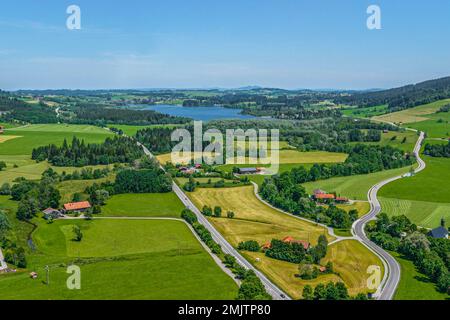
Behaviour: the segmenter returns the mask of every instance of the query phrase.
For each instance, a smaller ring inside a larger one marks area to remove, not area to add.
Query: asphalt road
[[[226,240],[212,225],[203,215],[200,211],[191,201],[179,186],[174,183],[172,189],[184,205],[189,209],[196,214],[198,221],[207,228],[210,232],[214,241],[220,245],[224,253],[234,256],[238,263],[247,269],[254,271],[264,285],[267,292],[271,295],[274,300],[291,300],[290,297],[274,284],[263,274],[259,271],[243,257],[240,254],[234,247],[229,244]],[[153,158],[152,154],[145,146],[138,142],[138,145],[142,147],[146,155]]]
[[[385,274],[378,290],[375,294],[375,298],[379,300],[391,300],[393,297],[400,280],[401,271],[400,266],[396,260],[387,252],[368,239],[364,231],[365,225],[376,217],[381,211],[381,206],[377,196],[378,191],[384,186],[394,181],[404,178],[404,175],[385,180],[377,184],[370,189],[368,193],[368,198],[371,208],[369,213],[354,223],[352,227],[352,232],[355,237],[371,250],[377,254],[382,259],[385,269]],[[415,156],[419,165],[415,172],[417,173],[423,170],[426,166],[425,162],[420,157],[420,149],[425,136],[422,131],[414,149]]]

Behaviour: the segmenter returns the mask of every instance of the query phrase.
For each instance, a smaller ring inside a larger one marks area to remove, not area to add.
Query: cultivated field
[[[175,221],[114,221],[110,220],[86,221],[58,221],[52,224],[41,224],[33,237],[40,254],[30,255],[29,268],[39,273],[38,280],[32,280],[26,271],[0,277],[0,299],[217,299],[233,299],[237,292],[237,287],[233,280],[221,271],[201,246],[184,223]],[[74,262],[81,268],[81,290],[68,290],[66,286],[67,275],[65,266]],[[72,242],[72,228],[74,224],[80,225],[84,235],[82,242]],[[45,284],[44,265],[50,265],[50,286]]]

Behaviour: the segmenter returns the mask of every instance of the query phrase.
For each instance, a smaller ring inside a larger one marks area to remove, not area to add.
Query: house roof
[[[256,168],[239,168],[239,172],[256,172],[259,170]]]
[[[429,235],[433,237],[434,238],[443,238],[447,237],[448,233],[448,232],[447,228],[441,226],[439,227],[434,229],[429,232]]]
[[[84,201],[82,202],[70,203],[64,204],[64,209],[68,211],[78,210],[87,209],[91,207],[90,203],[88,201]]]
[[[348,198],[344,197],[337,197],[336,200],[339,201],[348,201]]]
[[[316,194],[315,197],[317,199],[335,199],[335,195],[333,194]]]
[[[303,245],[304,249],[306,250],[310,247],[310,243],[308,241],[302,240],[296,240],[292,237],[290,236],[284,237],[282,241],[286,243],[295,243]]]
[[[326,192],[320,189],[317,189],[312,192],[316,195],[319,194],[325,194]]]
[[[44,214],[59,213],[59,211],[55,209],[51,208],[48,208],[42,211]]]

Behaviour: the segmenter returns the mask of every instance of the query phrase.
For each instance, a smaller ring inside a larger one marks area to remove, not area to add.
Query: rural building
[[[308,241],[302,240],[296,240],[292,237],[291,236],[287,236],[282,240],[283,242],[292,244],[293,243],[301,244],[304,248],[305,250],[309,250],[310,246],[310,243]]]
[[[271,244],[272,243],[269,242],[265,243],[262,247],[263,250],[267,250],[271,248]]]
[[[323,266],[322,265],[319,269],[320,272],[323,273],[327,271],[327,268]]]
[[[239,174],[255,174],[260,172],[261,171],[256,168],[239,168]]]
[[[80,202],[70,203],[64,204],[64,210],[67,212],[83,212],[91,208],[91,206],[89,202],[87,201],[82,201],[84,202]]]
[[[58,210],[52,208],[48,208],[42,211],[44,214],[44,219],[49,220],[51,217],[51,219],[55,219],[63,217],[63,214]]]
[[[349,202],[349,199],[345,197],[336,197],[335,202],[339,204],[345,204]]]
[[[313,191],[314,196],[315,195],[322,194],[326,194],[326,192],[320,189],[317,189]]]
[[[434,238],[441,239],[448,239],[448,229],[442,226],[439,227],[434,229],[429,232],[428,235]]]
[[[330,202],[336,199],[334,194],[328,194],[324,193],[326,194],[315,194],[313,195],[313,199],[319,202]]]
[[[4,132],[4,127],[2,126],[0,126],[0,134],[3,134]]]

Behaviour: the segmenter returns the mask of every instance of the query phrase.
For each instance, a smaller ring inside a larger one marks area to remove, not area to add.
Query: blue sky
[[[10,90],[22,88],[84,88],[88,89],[109,88],[180,88],[235,87],[254,85],[288,88],[350,88],[357,89],[390,87],[450,75],[450,0],[419,1],[415,0],[354,0],[350,1],[326,0],[139,0],[89,0],[18,0],[2,2],[0,9],[0,88]],[[66,8],[73,3],[80,6],[82,14],[82,30],[71,31],[66,28]],[[380,5],[382,14],[382,30],[370,30],[366,29],[367,7],[371,4]]]

